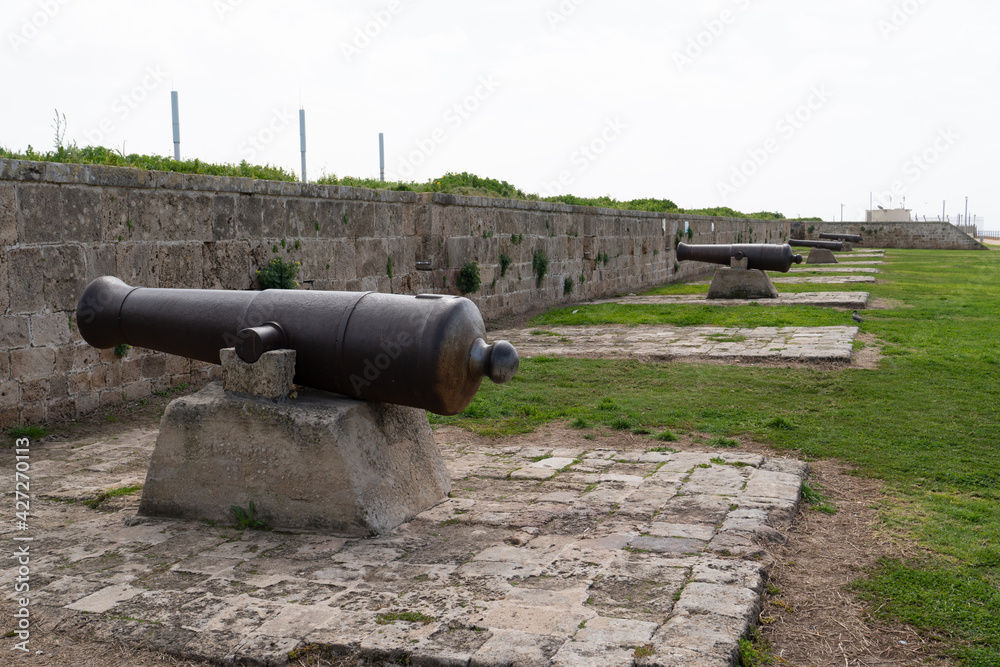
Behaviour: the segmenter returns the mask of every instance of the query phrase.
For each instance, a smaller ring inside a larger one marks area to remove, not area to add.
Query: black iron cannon
[[[515,348],[504,340],[487,345],[483,317],[473,302],[462,297],[428,294],[412,296],[375,293],[298,290],[241,291],[131,287],[115,277],[104,276],[88,284],[77,305],[77,321],[83,339],[97,348],[110,348],[122,343],[219,364],[219,349],[233,347],[244,361],[255,362],[265,350],[294,349],[296,353],[295,383],[361,399],[423,408],[445,416],[459,413],[471,402],[485,375],[497,383],[507,382],[517,372],[519,361]]]
[[[844,246],[843,242],[837,241],[821,241],[809,240],[791,239],[787,242],[793,246],[815,248],[821,248],[834,251],[840,251],[844,250]]]
[[[681,261],[688,260],[730,265],[734,261],[748,260],[745,268],[786,272],[790,269],[792,263],[800,264],[803,256],[794,254],[789,245],[767,244],[698,245],[690,245],[682,242],[677,245],[677,259]]]
[[[862,242],[862,236],[857,234],[823,233],[819,233],[819,239],[826,239],[855,243]]]

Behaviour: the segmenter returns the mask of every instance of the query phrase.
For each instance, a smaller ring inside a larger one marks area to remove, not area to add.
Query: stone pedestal
[[[831,250],[823,248],[812,248],[809,253],[806,259],[806,264],[834,264],[839,263],[834,254]]]
[[[778,298],[778,293],[774,285],[765,272],[757,269],[748,269],[721,267],[715,273],[707,295],[707,299],[749,299]]]
[[[435,442],[424,410],[356,400],[306,388],[289,395],[294,367],[294,351],[266,352],[256,364],[246,364],[231,354],[223,354],[225,385],[213,383],[197,393],[171,401],[164,414],[139,508],[141,515],[209,520],[232,525],[236,519],[232,505],[247,510],[253,501],[257,518],[273,528],[322,532],[346,536],[365,536],[386,532],[448,497],[450,477]],[[254,395],[259,389],[268,396]]]

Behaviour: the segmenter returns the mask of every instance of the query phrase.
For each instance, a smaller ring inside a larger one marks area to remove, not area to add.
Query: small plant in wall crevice
[[[465,264],[459,273],[456,281],[456,285],[463,294],[473,293],[479,290],[481,283],[480,272],[477,262],[473,261]]]
[[[536,278],[536,287],[541,287],[543,279],[547,272],[549,259],[547,255],[543,249],[536,249],[533,254],[532,261],[532,268]]]

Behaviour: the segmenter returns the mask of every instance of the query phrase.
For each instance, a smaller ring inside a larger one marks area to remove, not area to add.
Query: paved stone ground
[[[863,309],[867,307],[870,295],[866,292],[800,292],[802,293],[779,294],[778,298],[753,300],[741,299],[716,299],[708,300],[704,294],[663,295],[631,295],[609,300],[595,301],[594,304],[613,303],[632,305],[664,305],[681,303],[726,306],[736,306],[753,304],[781,306],[792,305],[808,305],[854,309]]]
[[[878,282],[874,276],[786,276],[769,274],[773,283],[813,283],[836,284],[863,283],[873,283]]]
[[[838,264],[853,265],[882,265],[886,263],[885,261],[872,259],[873,260],[864,259],[854,260],[846,258],[838,258]],[[809,266],[828,266],[826,265],[806,265]]]
[[[850,362],[853,340],[858,331],[857,326],[727,328],[710,326],[680,327],[657,325],[595,325],[591,326],[551,326],[539,328],[499,330],[491,333],[494,339],[507,339],[514,345],[522,357],[547,356],[614,358],[638,357],[653,360],[667,360],[680,357],[721,359],[758,360],[765,358],[788,360]]]
[[[530,438],[497,447],[457,428],[444,427],[435,433],[453,478],[453,497],[385,536],[363,539],[245,530],[203,523],[134,518],[138,495],[109,496],[95,510],[79,501],[143,478],[157,431],[139,428],[99,442],[51,440],[30,447],[32,505],[30,550],[33,632],[68,630],[217,661],[281,665],[293,649],[320,650],[417,665],[642,665],[722,667],[734,664],[738,641],[756,617],[770,545],[778,543],[796,511],[805,463],[751,454],[653,451],[654,440],[638,438],[611,448],[585,439],[561,440],[558,448],[531,445]],[[3,567],[0,582],[5,604],[12,604],[15,568]],[[13,470],[13,450],[2,452],[5,469]],[[9,542],[15,530],[5,521],[0,531]]]
[[[790,268],[792,272],[812,272],[845,273],[867,273],[876,274],[881,272],[880,269],[872,267],[861,267],[845,266],[843,267],[831,265],[794,265]]]

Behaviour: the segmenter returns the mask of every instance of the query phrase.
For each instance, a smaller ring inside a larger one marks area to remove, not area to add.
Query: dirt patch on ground
[[[912,308],[913,306],[896,299],[878,297],[874,297],[869,300],[867,310],[885,310],[903,308]]]
[[[834,461],[810,462],[810,485],[822,493],[836,509],[835,515],[823,513],[804,503],[787,535],[788,543],[777,549],[761,614],[761,634],[770,643],[772,654],[780,659],[780,664],[822,667],[912,665],[952,665],[942,656],[942,647],[922,637],[911,628],[877,621],[847,587],[883,557],[904,557],[912,555],[912,546],[886,535],[880,528],[876,507],[883,500],[879,481],[853,475],[848,467]]]

